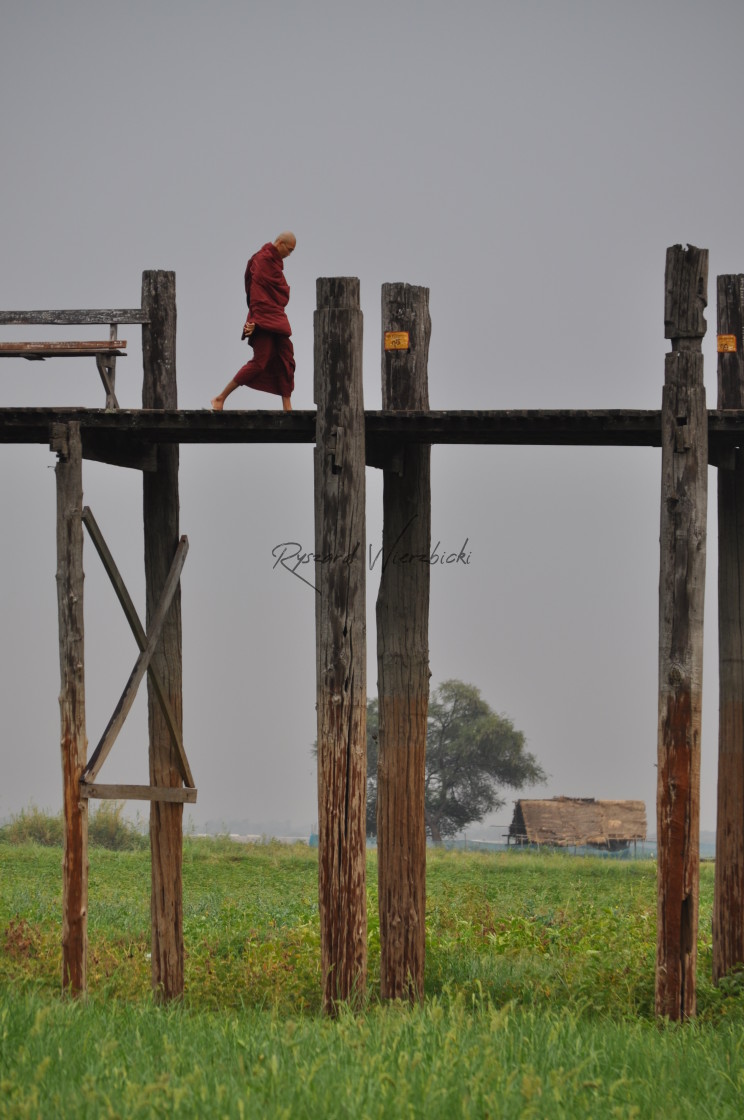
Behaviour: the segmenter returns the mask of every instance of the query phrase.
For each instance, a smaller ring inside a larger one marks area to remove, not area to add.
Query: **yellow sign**
[[[384,347],[385,351],[398,350],[409,350],[409,332],[405,331],[396,332],[390,331],[385,333],[384,338]]]
[[[717,336],[717,349],[718,353],[735,353],[737,350],[737,340],[736,335],[728,334]]]

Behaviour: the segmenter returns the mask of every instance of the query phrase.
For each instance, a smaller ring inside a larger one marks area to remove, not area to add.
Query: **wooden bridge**
[[[397,339],[383,354],[381,411],[363,410],[359,282],[354,278],[319,279],[315,331],[315,401],[318,409],[294,412],[178,410],[175,402],[175,275],[144,273],[142,308],[128,311],[1,312],[0,324],[109,323],[110,340],[77,348],[94,355],[106,392],[106,408],[0,408],[0,443],[49,443],[57,453],[57,520],[63,774],[66,829],[64,876],[63,983],[84,991],[87,936],[87,797],[114,795],[95,780],[141,677],[148,675],[150,727],[150,787],[130,787],[127,795],[151,800],[153,899],[152,986],[166,999],[183,991],[181,867],[181,804],[197,796],[182,743],[181,644],[178,577],[188,543],[178,533],[178,446],[183,443],[305,443],[314,445],[316,557],[349,556],[349,541],[365,545],[365,466],[384,469],[383,549],[417,511],[412,553],[430,554],[430,446],[472,444],[655,447],[661,448],[661,531],[658,758],[658,912],[656,1001],[657,1013],[677,1019],[694,1015],[698,903],[698,851],[703,612],[708,464],[719,467],[719,623],[721,676],[718,843],[714,916],[715,978],[744,963],[744,750],[738,718],[744,704],[744,588],[739,559],[744,553],[744,376],[743,277],[718,277],[719,409],[707,410],[702,374],[708,251],[677,246],[667,251],[664,318],[672,349],[666,357],[661,409],[430,411],[426,368],[429,342],[428,289],[399,285],[383,286],[383,335]],[[366,650],[364,564],[320,563],[316,572],[316,608],[321,959],[325,1008],[363,993],[366,979],[365,803]],[[382,995],[421,997],[424,981],[425,888],[424,759],[428,695],[428,566],[390,565],[382,574],[377,606],[378,673],[380,706],[378,840]],[[146,628],[117,582],[113,559],[104,560],[139,645],[140,655],[107,732],[89,761],[84,725],[82,527],[95,535],[94,522],[81,507],[83,457],[143,470],[147,604]],[[125,344],[115,336],[121,322],[142,325],[145,379],[142,410],[119,410],[115,395],[115,363]],[[35,344],[25,356],[52,357],[55,344]]]

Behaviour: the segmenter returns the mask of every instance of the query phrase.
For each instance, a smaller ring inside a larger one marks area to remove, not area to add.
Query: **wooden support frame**
[[[713,915],[713,978],[716,982],[744,963],[744,453],[740,448],[732,448],[728,456],[719,458],[717,477],[718,527],[719,728],[715,884]],[[726,275],[717,277],[717,302],[718,358],[718,409],[744,409],[744,275]]]
[[[359,299],[359,280],[355,278],[318,279],[315,319],[314,395],[317,406],[317,429],[315,455],[315,551],[320,560],[315,564],[317,709],[319,853],[319,895],[323,1008],[333,1015],[341,1001],[361,1002],[365,995],[367,966],[366,852],[366,757],[365,448],[362,373],[362,316]]]
[[[79,424],[55,425],[50,448],[57,453],[56,479],[57,495],[57,584],[61,686],[59,700],[60,705],[64,832],[62,919],[62,987],[77,995],[85,993],[87,980],[88,834],[88,804],[80,795],[80,783],[87,752],[85,717],[83,574],[83,537],[81,519],[82,495],[82,447]]]
[[[153,801],[150,810],[152,947],[151,958],[151,982],[157,1000],[168,1001],[182,997],[184,986],[183,898],[182,894],[183,836],[183,803]],[[179,445],[159,446],[157,470],[143,475],[143,505],[146,589],[146,624],[148,632],[160,602],[179,539]],[[143,409],[177,409],[176,356],[176,310],[175,273],[151,270],[142,275],[142,312],[146,321],[142,334],[143,364]],[[182,648],[180,588],[176,590],[164,622],[161,640],[151,660],[169,701],[180,737],[182,737]],[[179,757],[150,676],[148,680],[148,713],[150,785],[156,788],[178,788],[181,784]]]
[[[659,676],[657,812],[658,874],[656,1000],[656,1014],[676,1020],[695,1015],[699,877],[700,746],[701,734],[703,633],[707,501],[708,431],[701,345],[706,328],[704,312],[707,301],[708,251],[677,245],[667,251],[665,301],[665,335],[672,341],[672,352],[666,356],[662,411],[661,551],[659,597]]]
[[[121,697],[103,734],[84,771],[83,781],[94,782],[117,737],[134,702],[139,685],[148,669],[160,641],[167,615],[179,586],[181,572],[188,552],[188,539],[184,536],[180,540],[158,603],[149,626],[144,647],[137,659]],[[180,729],[173,727],[172,732],[180,751],[178,756],[181,761]]]
[[[116,564],[93,514],[89,507],[84,507],[82,515],[83,524],[88,532],[107,573],[139,648],[142,653],[147,649],[148,641],[147,636]],[[184,783],[187,787],[194,787],[193,777],[183,745],[175,714],[172,709],[160,677],[149,658],[147,665],[147,670],[178,756],[179,767]]]
[[[385,563],[397,548],[410,556],[429,557],[431,550],[431,524],[430,445],[390,445],[387,449],[383,499],[383,563],[376,609],[379,717],[377,807],[378,885],[381,953],[381,996],[392,999],[423,999],[425,970],[426,868],[425,765],[430,670],[428,641],[429,621],[430,563]],[[428,409],[428,354],[431,331],[428,289],[404,284],[382,285],[382,401],[384,411],[419,411]],[[405,332],[409,341],[406,349],[386,349],[385,339],[387,332]]]

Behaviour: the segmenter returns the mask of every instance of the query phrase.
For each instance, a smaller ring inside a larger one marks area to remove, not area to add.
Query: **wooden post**
[[[75,994],[85,993],[87,972],[88,841],[88,802],[80,796],[80,780],[86,764],[87,743],[85,717],[83,583],[82,480],[82,448],[79,422],[53,425],[51,447],[58,455],[56,470],[57,508],[57,583],[61,687],[60,702],[64,824],[62,947],[62,986]]]
[[[425,761],[430,670],[428,644],[431,532],[430,483],[430,444],[406,444],[397,451],[394,468],[384,470],[382,571],[377,603],[377,634],[379,735],[377,828],[382,998],[424,998],[426,869]],[[382,288],[382,410],[428,410],[428,354],[431,326],[427,288],[385,283]],[[389,338],[404,332],[408,337]]]
[[[718,463],[718,536],[719,708],[718,805],[716,839],[715,892],[713,915],[713,977],[716,982],[734,967],[744,964],[744,512],[744,460],[740,448],[734,448],[728,460]],[[718,409],[744,409],[744,337],[742,329],[742,298],[744,294],[744,276],[718,276]],[[721,349],[728,343],[733,349]]]
[[[658,867],[658,898],[656,1014],[675,1020],[695,1015],[699,876],[699,806],[704,592],[706,545],[708,434],[701,343],[706,327],[708,251],[677,246],[666,251],[665,336],[672,340],[672,352],[666,355],[662,411],[662,448],[658,759],[657,815]]]
[[[182,803],[152,802],[150,811],[152,952],[151,957],[152,985],[158,999],[171,1000],[183,994],[184,970],[182,883]],[[146,583],[146,629],[150,629],[179,541],[178,444],[159,444],[157,471],[143,473],[145,565]],[[143,326],[143,409],[177,409],[175,273],[152,271],[143,273],[142,308],[149,321]],[[182,682],[181,603],[179,586],[166,617],[160,641],[151,662],[162,683],[182,738]],[[148,701],[150,784],[156,787],[175,787],[181,784],[178,754],[150,677],[148,677]]]
[[[315,500],[317,707],[319,850],[319,895],[323,1004],[326,1011],[334,1014],[338,1001],[359,1001],[365,994],[367,965],[366,862],[366,689],[365,542],[365,426],[362,378],[362,315],[359,304],[359,281],[355,278],[322,278],[317,280],[317,309],[315,313],[315,401],[318,409],[315,457]]]

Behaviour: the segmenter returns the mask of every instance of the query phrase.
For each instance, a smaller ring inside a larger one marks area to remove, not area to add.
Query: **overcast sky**
[[[739,0],[562,0],[252,2],[248,0],[4,0],[1,44],[0,308],[139,307],[142,270],[174,269],[177,283],[179,406],[204,408],[245,360],[243,272],[248,255],[286,227],[295,230],[298,249],[286,263],[297,364],[295,408],[312,408],[312,328],[316,276],[360,276],[365,337],[365,406],[380,408],[380,285],[399,280],[429,286],[432,327],[429,372],[431,408],[659,408],[664,381],[663,279],[666,246],[686,242],[710,249],[709,332],[704,348],[709,407],[716,407],[715,275],[744,270],[744,242],[738,186],[744,178],[740,117],[744,9]],[[430,649],[433,684],[455,677],[476,685],[489,703],[521,728],[550,781],[526,794],[643,798],[655,832],[660,452],[654,449],[433,448],[432,539],[455,551],[467,540],[471,564],[432,571]],[[276,543],[313,544],[312,446],[203,446],[181,448],[181,530],[191,542],[183,577],[184,736],[200,799],[187,817],[309,829],[317,819],[313,740],[315,736],[314,593],[272,563]],[[46,447],[1,446],[0,704],[4,716],[0,818],[33,803],[56,810],[60,804],[54,457]],[[96,555],[86,543],[86,672],[88,737],[94,747],[125,684],[138,651]],[[144,616],[141,478],[136,472],[85,463],[84,492]],[[3,406],[104,405],[103,392],[92,359],[37,363],[7,359],[0,370]],[[718,688],[716,616],[715,469],[710,470],[701,827],[715,827]],[[143,690],[100,780],[147,782],[146,707]],[[129,327],[129,356],[118,364],[117,393],[124,408],[141,404],[140,331]],[[368,694],[376,692],[375,615],[379,566],[368,575]],[[381,476],[367,471],[367,537],[373,545],[381,536]],[[276,398],[240,389],[227,408],[275,408]],[[3,340],[31,337],[29,329],[4,327]],[[509,822],[512,794],[491,823]],[[57,327],[44,337],[76,337]]]

